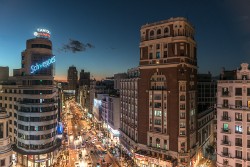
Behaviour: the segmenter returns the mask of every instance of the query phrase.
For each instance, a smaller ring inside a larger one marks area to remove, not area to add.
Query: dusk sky
[[[239,67],[242,62],[250,63],[250,0],[174,0],[156,0],[154,1],[144,0],[72,0],[68,1],[62,0],[0,0],[0,66],[10,66],[10,75],[12,75],[12,69],[20,68],[21,53],[25,48],[27,38],[28,39],[34,38],[33,33],[37,28],[45,28],[51,31],[51,40],[53,43],[53,52],[56,57],[56,79],[66,79],[67,71],[68,67],[72,65],[76,66],[78,70],[83,69],[90,72],[93,77],[98,79],[110,76],[116,73],[125,72],[130,68],[138,66],[139,62],[140,27],[145,24],[168,19],[172,17],[186,17],[195,27],[196,32],[195,37],[197,44],[198,51],[197,55],[198,59],[199,73],[206,73],[209,71],[214,75],[218,75],[223,67],[230,70]],[[85,43],[91,43],[95,48],[87,48],[86,51],[76,53],[60,51],[64,44],[68,43],[70,38]]]

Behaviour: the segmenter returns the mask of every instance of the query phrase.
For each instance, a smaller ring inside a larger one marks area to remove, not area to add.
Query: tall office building
[[[36,38],[27,40],[26,44],[26,48],[21,55],[21,69],[15,71],[15,75],[12,79],[15,83],[15,85],[4,85],[0,86],[0,106],[4,107],[11,117],[9,128],[10,134],[13,144],[13,149],[16,154],[16,160],[19,165],[28,166],[49,166],[53,164],[56,159],[57,149],[61,144],[60,139],[57,139],[56,132],[58,113],[58,95],[56,86],[54,83],[54,69],[55,57],[52,53],[52,42],[48,39],[49,31],[39,28],[35,34]]]
[[[137,139],[137,150],[134,155],[137,165],[142,166],[170,166],[177,165],[181,167],[186,167],[195,163],[195,155],[197,147],[197,124],[196,119],[197,115],[196,104],[197,68],[196,45],[194,38],[195,31],[192,25],[185,18],[179,17],[144,25],[141,28],[140,59],[140,77],[138,83],[138,108]],[[121,124],[130,125],[130,118],[126,119]],[[127,136],[130,138],[132,135],[130,131]],[[126,110],[128,115],[130,110]],[[128,97],[128,102],[130,102]]]
[[[0,66],[0,82],[3,81],[7,81],[9,77],[9,67],[6,67]]]
[[[77,70],[75,66],[70,66],[68,70],[68,74],[67,78],[68,84],[68,89],[71,90],[76,90],[78,81],[78,74]]]
[[[80,73],[79,82],[79,86],[81,86],[85,85],[90,86],[90,72],[84,72],[84,70],[81,70]]]
[[[250,71],[249,64],[243,62],[238,70],[230,71],[222,71],[221,76],[221,80],[218,80],[217,93],[217,144],[217,167],[228,166],[241,167],[250,166],[250,107]]]

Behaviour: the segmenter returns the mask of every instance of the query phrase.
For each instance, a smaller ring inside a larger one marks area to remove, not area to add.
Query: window
[[[236,162],[235,167],[242,167],[242,164],[238,163],[237,164]]]
[[[242,100],[235,100],[235,107],[238,108],[242,108]]]
[[[235,95],[238,96],[242,96],[242,88],[235,88]]]
[[[185,110],[185,104],[180,104],[180,108],[181,110]]]
[[[247,122],[250,122],[250,114],[247,114]]]
[[[180,131],[180,136],[185,136],[185,130],[181,130],[183,131]]]
[[[223,107],[228,108],[228,101],[229,100],[225,99],[223,101]]]
[[[161,30],[159,28],[157,31],[157,35],[161,35]]]
[[[181,95],[180,97],[180,101],[185,101],[185,95]]]
[[[5,159],[2,159],[1,162],[1,166],[5,166]]]
[[[167,140],[164,140],[164,149],[167,150]]]
[[[153,54],[151,53],[149,53],[149,59],[153,59]]]
[[[236,125],[235,128],[235,133],[243,134],[242,133],[243,129],[242,131],[242,126],[238,125]]]
[[[228,155],[228,148],[227,147],[223,147],[223,155]]]
[[[6,137],[8,137],[8,131],[9,133],[8,125],[8,121],[6,124]]]
[[[156,140],[156,147],[158,148],[162,147],[160,145],[160,139],[158,137]]]
[[[160,57],[160,52],[156,52],[156,58],[159,59]]]
[[[2,123],[0,123],[0,138],[3,138],[4,130],[3,128],[4,124]]]
[[[223,87],[225,88],[222,88],[222,96],[228,96],[229,94],[229,89],[227,87]]]
[[[238,121],[242,121],[242,113],[235,113],[235,120]]]
[[[228,120],[228,112],[227,111],[223,111],[223,118],[224,120]]]
[[[154,30],[150,31],[150,35],[151,37],[154,36],[154,31],[152,31]]]
[[[164,29],[164,34],[169,33],[169,29],[167,28]]]
[[[242,146],[242,139],[240,138],[236,138],[235,141],[235,145],[238,146]]]
[[[250,96],[250,88],[247,88],[247,96]]]
[[[228,125],[229,124],[225,123],[223,125],[223,131],[228,131],[229,129],[228,130]]]
[[[155,125],[161,125],[161,120],[157,119],[155,119],[154,122]]]
[[[156,49],[160,49],[160,44],[156,44]]]
[[[250,126],[247,126],[247,135],[250,135]]]
[[[242,151],[236,150],[235,151],[235,157],[241,159],[242,159]]]
[[[162,111],[158,110],[155,110],[154,113],[155,116],[161,117],[162,115]]]
[[[228,165],[228,160],[227,159],[223,159],[223,165]]]

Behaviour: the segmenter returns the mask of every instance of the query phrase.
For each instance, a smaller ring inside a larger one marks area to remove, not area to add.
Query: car
[[[80,160],[81,159],[83,158],[81,153],[80,152],[78,156]]]
[[[87,153],[85,156],[85,160],[88,160],[89,159],[89,155]]]
[[[93,167],[92,163],[90,161],[87,165],[87,167]]]
[[[101,167],[99,162],[98,164],[97,162],[96,167]]]
[[[92,140],[93,145],[95,142],[95,140]]]
[[[75,167],[80,167],[80,163],[78,161],[76,162],[75,163]]]

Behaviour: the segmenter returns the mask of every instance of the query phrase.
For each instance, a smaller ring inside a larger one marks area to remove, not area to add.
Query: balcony
[[[221,133],[230,134],[231,134],[231,130],[229,129],[225,129],[221,128]]]
[[[235,147],[236,146],[242,147],[242,143],[235,143]]]
[[[229,91],[225,91],[227,92],[222,92],[221,96],[224,97],[230,97],[230,95]]]
[[[230,153],[226,152],[221,152],[221,156],[230,158],[231,157]]]
[[[237,156],[236,154],[235,158],[238,159],[242,159],[242,156]]]
[[[230,146],[231,146],[231,142],[226,140],[221,140],[221,145]]]
[[[242,121],[242,118],[235,118],[235,121]]]
[[[222,116],[221,119],[221,121],[230,122],[231,122],[231,118],[227,116]]]

